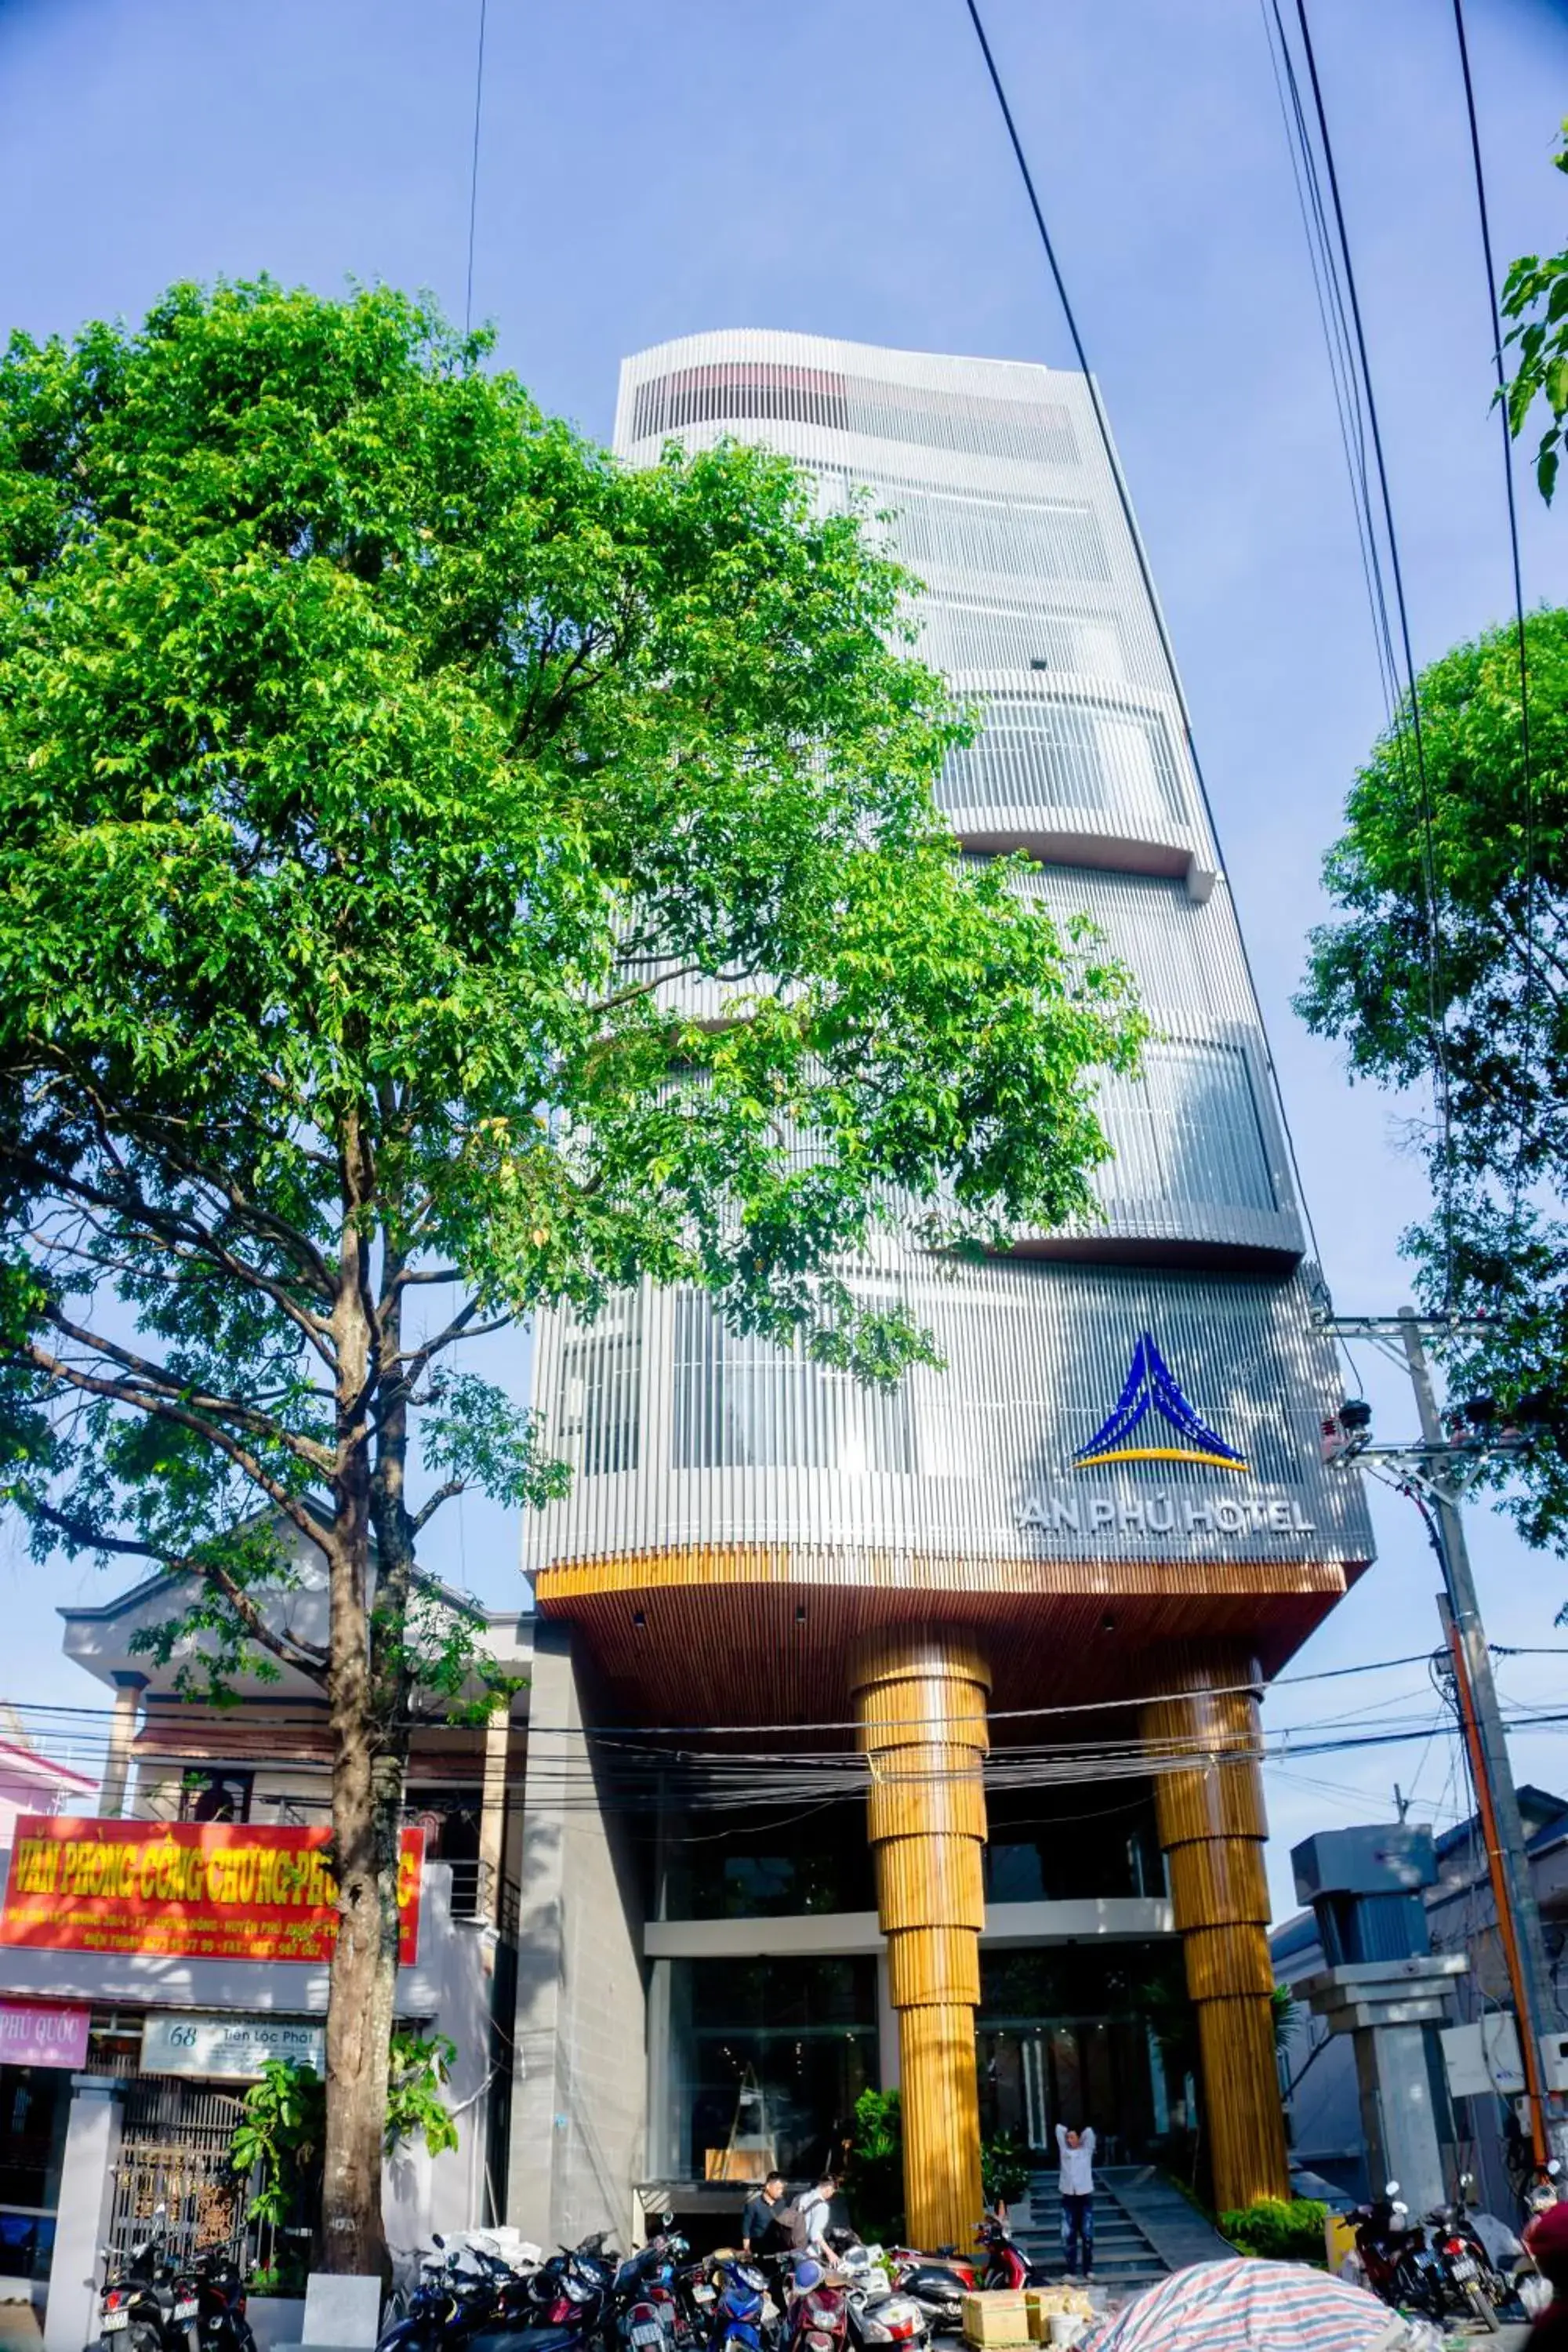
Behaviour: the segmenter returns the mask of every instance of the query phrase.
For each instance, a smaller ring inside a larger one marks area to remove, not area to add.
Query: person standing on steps
[[[1096,2138],[1093,2128],[1070,2129],[1059,2122],[1055,2127],[1059,2157],[1058,2185],[1062,2209],[1062,2232],[1065,2270],[1069,2277],[1080,2267],[1084,2280],[1093,2279],[1093,2182],[1092,2167]]]

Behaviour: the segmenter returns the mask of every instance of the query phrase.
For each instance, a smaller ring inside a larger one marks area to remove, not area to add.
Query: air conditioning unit
[[[1542,2069],[1547,2089],[1553,2092],[1568,2090],[1568,2034],[1553,2032],[1542,2036],[1541,2042]]]
[[[1525,2085],[1512,2012],[1489,2011],[1481,2021],[1441,2030],[1440,2035],[1450,2096],[1458,2098],[1518,2094]]]

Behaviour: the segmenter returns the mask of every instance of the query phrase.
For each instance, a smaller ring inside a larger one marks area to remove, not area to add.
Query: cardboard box
[[[980,2347],[1023,2346],[1030,2341],[1029,2315],[1025,2294],[1020,2292],[993,2290],[966,2294],[963,2302],[963,2332],[967,2344]]]
[[[1080,2287],[1067,2283],[1048,2288],[1030,2288],[1024,2291],[1032,2342],[1046,2344],[1052,2343],[1051,2320],[1057,2317],[1076,2317],[1087,2319],[1093,2315],[1094,2307],[1088,2293]]]

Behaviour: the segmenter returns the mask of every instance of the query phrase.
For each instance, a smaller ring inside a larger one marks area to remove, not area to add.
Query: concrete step
[[[1122,2292],[1134,2292],[1191,2264],[1226,2257],[1233,2252],[1173,2184],[1147,2165],[1095,2167],[1095,2277]],[[1016,2235],[1028,2259],[1053,2273],[1061,2267],[1061,2198],[1054,2165],[1036,2170],[1030,2180],[1026,2219],[1021,2215]]]
[[[1124,2295],[1133,2294],[1166,2276],[1168,2267],[1136,2221],[1123,2209],[1113,2182],[1101,2171],[1097,2173],[1094,2211],[1094,2277]],[[1062,2270],[1062,2205],[1054,2169],[1036,2173],[1031,2179],[1026,2218],[1016,2229],[1017,2242],[1031,2262],[1054,2273]]]

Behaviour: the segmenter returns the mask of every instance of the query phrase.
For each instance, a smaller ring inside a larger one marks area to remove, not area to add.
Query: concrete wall
[[[492,2032],[490,2003],[494,1937],[488,1925],[450,1918],[450,1865],[426,1865],[426,1936],[422,1927],[420,1966],[435,1979],[436,2007],[429,2014],[429,2028],[452,2039],[458,2051],[445,2095],[458,2122],[459,2148],[432,2160],[421,2142],[397,2150],[388,2160],[383,2179],[386,2233],[395,2253],[426,2250],[433,2235],[480,2225],[486,2217],[485,2179]]]
[[[623,1820],[592,1801],[591,1759],[581,1731],[592,1716],[583,1665],[574,1658],[569,1627],[540,1624],[536,1636],[525,1788],[514,2077],[507,2219],[542,2243],[574,2242],[588,2231],[605,2229],[625,2248],[634,2229],[633,2188],[646,2168],[646,2000],[640,1898]]]
[[[97,2332],[99,2289],[102,2277],[98,2251],[107,2239],[112,2194],[112,2169],[119,2154],[123,2119],[122,2086],[113,2080],[75,2076],[62,2167],[46,2319],[45,2352],[78,2352]]]

